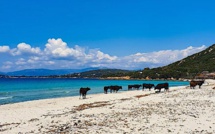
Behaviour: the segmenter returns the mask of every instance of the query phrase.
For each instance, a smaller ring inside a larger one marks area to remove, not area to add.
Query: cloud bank
[[[11,48],[8,46],[0,46],[0,56],[2,57],[0,60],[0,70],[5,72],[18,70],[25,69],[39,68],[58,69],[73,69],[91,67],[102,67],[124,69],[142,69],[146,67],[150,67],[150,68],[154,67],[163,66],[179,60],[184,58],[188,56],[201,51],[205,49],[207,46],[194,47],[190,46],[182,50],[163,50],[154,52],[144,53],[139,52],[139,53],[134,54],[122,57],[111,55],[104,53],[98,49],[92,49],[86,48],[76,45],[73,47],[71,47],[65,42],[60,38],[56,39],[48,39],[43,50],[38,47],[32,47],[31,45],[24,43],[19,43],[16,48]]]

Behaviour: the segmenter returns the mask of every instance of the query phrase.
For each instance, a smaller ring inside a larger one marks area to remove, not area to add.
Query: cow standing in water
[[[142,86],[139,84],[135,84],[134,86],[133,84],[133,88],[139,90],[139,88]]]
[[[116,86],[118,85],[114,86],[110,86],[110,93],[112,93],[112,91],[117,93],[119,89],[122,89],[122,86]]]
[[[91,89],[89,87],[85,88],[81,87],[79,93],[80,91],[80,96],[79,100],[80,99],[82,95],[82,99],[86,99],[87,90],[88,91]]]
[[[128,90],[135,89],[140,90],[138,89],[142,86],[138,84],[133,84],[135,85],[128,85]]]
[[[199,85],[199,90],[204,82],[204,80],[200,80],[196,81],[197,80],[193,80],[191,81],[190,82],[190,88],[192,89],[193,88],[194,89],[196,85]]]
[[[150,92],[151,90],[151,88],[156,86],[153,84],[145,84],[144,82],[142,86],[144,87],[142,88],[144,91],[145,87],[147,89],[148,88]]]
[[[133,87],[133,85],[128,85],[128,90],[131,90]]]
[[[159,83],[161,84],[157,84],[154,89],[154,90],[158,89],[159,90],[155,92],[157,93],[158,92],[161,92],[161,89],[164,88],[166,92],[167,91],[169,90],[169,84],[167,83]]]
[[[105,86],[104,89],[104,93],[107,94],[108,90],[110,87],[111,86]]]

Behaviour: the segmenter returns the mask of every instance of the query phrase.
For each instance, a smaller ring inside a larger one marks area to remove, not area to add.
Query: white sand
[[[122,92],[118,93],[106,94],[87,95],[87,99],[81,100],[80,101],[79,96],[55,99],[51,99],[34,101],[13,104],[3,105],[0,106],[0,133],[10,134],[11,133],[70,133],[87,133],[91,134],[98,133],[126,133],[131,134],[143,133],[147,134],[186,133],[215,133],[215,90],[211,89],[215,86],[215,80],[207,80],[201,89],[196,88],[192,89],[185,87],[178,87],[170,88],[170,92],[163,92],[158,94],[154,94],[154,90],[150,91],[146,91],[138,90]],[[139,96],[139,95],[149,94],[147,96]]]

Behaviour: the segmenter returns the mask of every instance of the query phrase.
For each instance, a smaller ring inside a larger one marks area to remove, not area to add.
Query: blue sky
[[[126,0],[122,1],[112,0],[18,0],[0,0],[0,57],[0,71],[11,71],[32,68],[47,68],[51,69],[74,68],[97,67],[109,67],[127,69],[141,69],[145,67],[154,67],[166,65],[192,54],[203,50],[214,43],[215,31],[215,10],[214,8],[215,2],[207,0],[203,1],[188,0],[167,0],[163,1],[157,0]]]

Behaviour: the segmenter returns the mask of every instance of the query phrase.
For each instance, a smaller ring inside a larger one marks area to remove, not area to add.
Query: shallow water
[[[124,88],[120,91],[127,91],[127,86],[133,84],[137,84],[150,83],[155,84],[155,85],[159,83],[168,82],[170,87],[179,86],[184,86],[189,84],[188,82],[182,81],[160,81],[138,80],[110,80],[88,79],[57,79],[29,78],[19,78],[15,79],[0,79],[0,105],[3,104],[13,103],[20,102],[35,100],[51,98],[55,98],[73,96],[78,96],[80,87],[89,87],[92,89],[87,93],[90,94],[104,93],[103,87],[105,86],[114,85],[118,85],[123,87]]]

